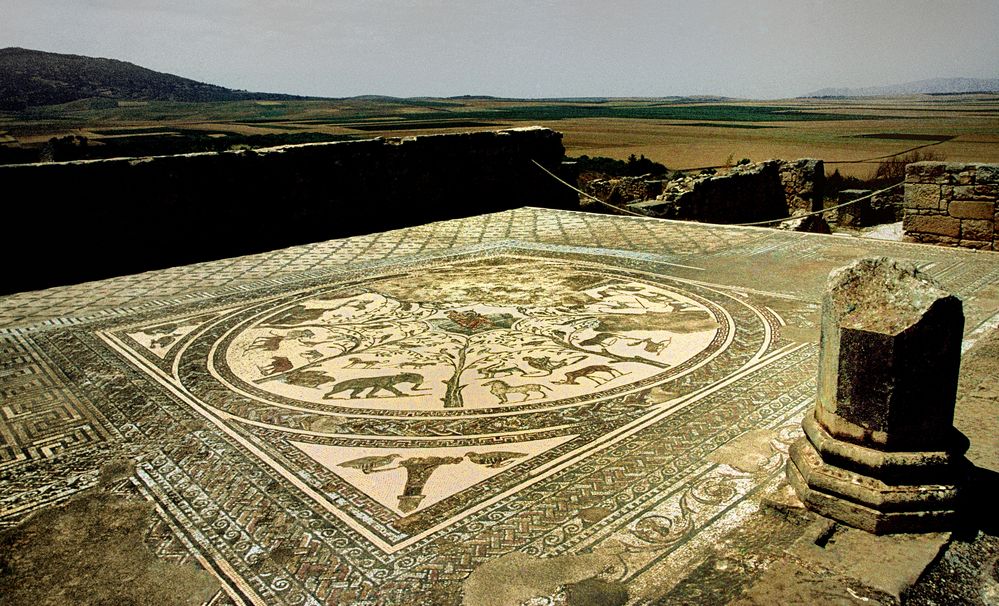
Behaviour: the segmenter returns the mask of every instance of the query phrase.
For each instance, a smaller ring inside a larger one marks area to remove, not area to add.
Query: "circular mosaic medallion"
[[[196,352],[208,349],[208,374],[236,398],[211,398],[230,414],[261,422],[260,413],[248,413],[265,404],[288,414],[271,413],[267,425],[286,426],[297,415],[373,418],[464,418],[533,416],[527,425],[538,426],[540,411],[567,409],[656,388],[661,396],[669,392],[664,386],[699,369],[731,347],[738,324],[721,303],[730,304],[728,297],[697,285],[610,267],[501,256],[462,263],[428,267],[416,272],[331,285],[264,302],[230,315],[197,338],[189,349],[194,373]],[[307,430],[343,430],[333,422],[318,423],[311,416]],[[201,379],[190,382],[196,390],[204,387]],[[552,414],[552,426],[564,420]]]

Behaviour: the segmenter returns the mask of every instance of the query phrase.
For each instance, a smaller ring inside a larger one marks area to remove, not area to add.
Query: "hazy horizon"
[[[446,3],[441,0],[285,1],[279,6],[253,0],[177,1],[129,0],[0,0],[0,45],[124,60],[155,70],[237,89],[328,97],[383,95],[399,97],[481,95],[516,98],[714,96],[767,99],[794,97],[825,88],[881,86],[942,77],[995,78],[999,75],[998,3],[991,0],[962,0],[944,3],[919,0],[897,3],[850,0],[776,0],[754,3],[727,0],[695,3],[643,0],[609,2],[556,0]]]

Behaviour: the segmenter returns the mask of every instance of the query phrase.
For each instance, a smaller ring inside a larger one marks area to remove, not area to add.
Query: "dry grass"
[[[904,103],[887,104],[876,112],[854,101],[859,106],[850,110],[852,114],[880,114],[885,119],[833,121],[810,121],[755,125],[765,128],[744,129],[722,124],[713,127],[647,120],[601,119],[563,120],[552,126],[565,134],[564,143],[569,155],[607,156],[622,159],[631,154],[642,155],[675,169],[723,165],[729,157],[751,159],[816,157],[825,160],[829,170],[838,169],[842,174],[866,178],[876,169],[879,161],[857,162],[904,152],[921,145],[947,161],[999,163],[999,115],[966,111],[970,107],[957,105],[948,112],[928,112]],[[914,135],[947,135],[955,137],[947,141],[862,138],[858,135],[892,133]],[[999,112],[999,97],[990,109]]]

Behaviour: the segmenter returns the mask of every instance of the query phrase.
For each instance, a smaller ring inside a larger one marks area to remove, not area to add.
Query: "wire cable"
[[[904,184],[904,181],[861,197],[838,205],[820,210],[773,220],[745,223],[731,224],[741,226],[750,226],[763,225],[781,222],[791,219],[796,219],[824,213],[857,203],[893,189]]]
[[[543,171],[564,185],[584,196],[596,202],[617,212],[623,213],[628,215],[646,218],[655,218],[648,215],[635,212],[615,206],[591,195],[581,190],[557,176],[535,160],[530,160]]]
[[[903,185],[904,181],[861,197],[827,208],[820,210],[798,215],[764,221],[732,224],[726,225],[741,226],[757,226],[777,223],[792,219],[796,219],[819,214],[839,209],[865,200]],[[557,176],[535,160],[530,160],[543,171],[561,183],[583,196],[611,209],[616,212],[638,217],[658,219],[659,217],[638,213],[610,204],[579,189]]]

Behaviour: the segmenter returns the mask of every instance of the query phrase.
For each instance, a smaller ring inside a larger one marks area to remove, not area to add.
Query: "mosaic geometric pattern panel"
[[[105,435],[102,421],[76,399],[70,390],[61,387],[59,373],[31,345],[27,339],[15,337],[0,338],[0,403],[0,469],[24,460],[46,458],[104,441]]]

